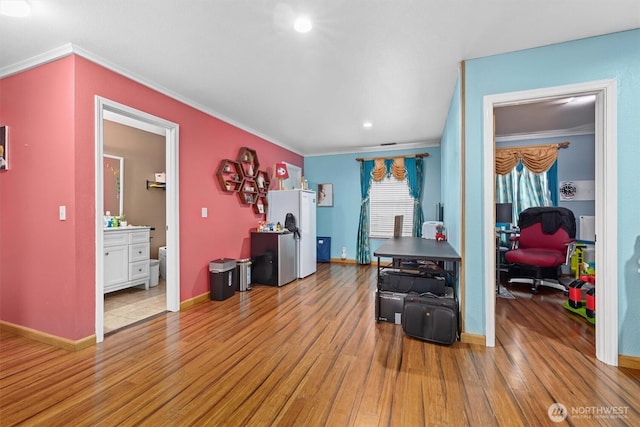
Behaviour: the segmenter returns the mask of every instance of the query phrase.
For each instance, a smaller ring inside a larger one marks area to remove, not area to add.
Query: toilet
[[[166,280],[166,246],[160,246],[158,252],[160,275],[161,278]]]

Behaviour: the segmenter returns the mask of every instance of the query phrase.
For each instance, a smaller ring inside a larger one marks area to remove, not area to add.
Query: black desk
[[[381,262],[380,257],[414,260],[419,260],[439,262],[449,262],[453,263],[454,295],[457,299],[457,281],[459,265],[461,261],[461,257],[451,246],[447,241],[439,241],[432,239],[425,239],[417,237],[399,237],[390,239],[373,253],[374,256],[378,257],[378,287],[380,282]],[[376,317],[380,310],[380,298],[376,296]],[[379,296],[379,291],[375,294]]]
[[[460,262],[461,258],[447,241],[438,241],[434,239],[427,239],[416,237],[400,237],[391,239],[374,252],[374,256],[378,257],[378,263],[381,257],[428,260],[433,261],[448,261],[456,263]]]

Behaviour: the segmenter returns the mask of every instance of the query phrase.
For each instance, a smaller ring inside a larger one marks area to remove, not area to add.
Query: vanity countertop
[[[129,225],[125,227],[106,227],[102,229],[106,232],[111,231],[123,231],[127,230],[144,229],[149,229],[152,227],[148,226],[137,226]]]

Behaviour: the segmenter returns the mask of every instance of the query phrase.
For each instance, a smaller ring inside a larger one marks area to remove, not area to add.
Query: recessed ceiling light
[[[31,9],[29,3],[25,0],[0,0],[0,14],[7,16],[14,17],[25,17],[29,15]]]
[[[294,23],[294,29],[299,32],[301,33],[305,33],[309,32],[312,28],[312,24],[310,19],[309,17],[305,15],[300,15],[302,16],[297,17]]]
[[[368,121],[364,121],[366,122],[363,122],[363,128],[368,129],[372,128],[373,125],[372,122]]]

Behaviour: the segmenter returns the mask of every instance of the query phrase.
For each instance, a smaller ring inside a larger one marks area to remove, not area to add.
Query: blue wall
[[[454,249],[461,255],[461,214],[462,210],[461,183],[461,152],[460,148],[461,130],[461,120],[460,75],[458,75],[441,141],[442,159],[442,176],[447,178],[442,180],[442,202],[444,206],[444,220],[447,230],[447,239]]]
[[[356,253],[357,235],[360,211],[360,164],[355,158],[382,157],[389,157],[397,155],[407,155],[428,152],[429,156],[424,159],[425,181],[424,185],[423,208],[426,220],[436,220],[436,204],[440,202],[441,175],[440,158],[440,147],[428,147],[419,149],[363,153],[305,157],[304,162],[304,173],[311,189],[317,189],[318,183],[333,183],[334,207],[317,207],[317,236],[331,237],[331,258],[340,258],[342,246],[346,247],[347,259],[354,260]],[[384,243],[385,239],[371,239],[371,245],[372,253]]]
[[[618,221],[618,240],[619,316],[620,328],[619,351],[623,355],[640,356],[640,277],[637,260],[640,256],[640,222],[637,217],[640,204],[639,174],[640,152],[640,29],[625,32],[466,61],[465,107],[466,205],[465,243],[466,255],[464,260],[467,277],[483,277],[485,268],[494,268],[487,264],[484,255],[490,243],[485,243],[480,223],[483,213],[483,166],[483,97],[487,95],[609,79],[617,79]],[[484,334],[484,286],[481,280],[467,280],[465,289],[467,303],[465,309],[466,332]],[[445,175],[443,181],[454,177]]]
[[[581,135],[561,136],[546,138],[538,138],[522,140],[517,140],[505,142],[496,142],[496,147],[507,147],[529,145],[536,145],[557,143],[566,141],[570,143],[569,147],[558,150],[557,167],[558,165],[558,181],[591,180],[595,180],[595,138],[593,134]],[[582,215],[591,216],[595,215],[595,200],[575,200],[567,201],[559,200],[558,205],[569,209],[575,214],[577,226],[576,236],[580,236],[579,223],[578,218]]]

